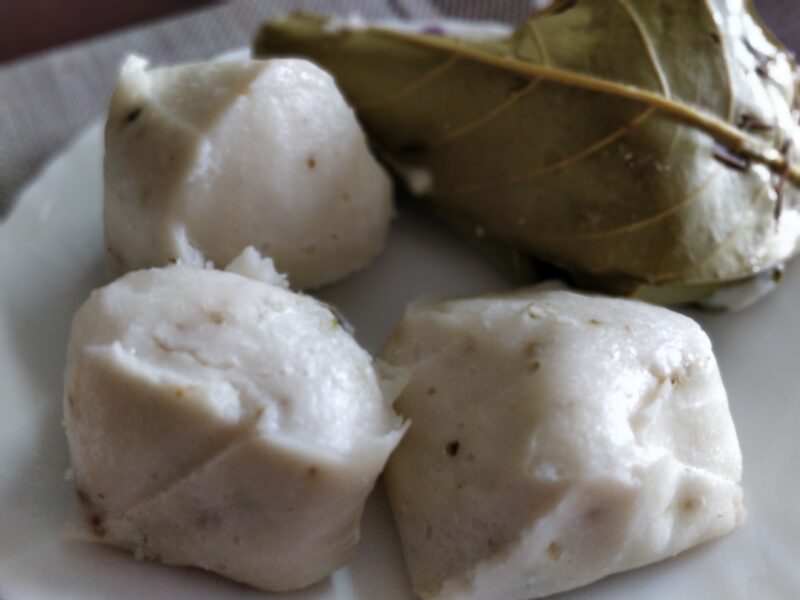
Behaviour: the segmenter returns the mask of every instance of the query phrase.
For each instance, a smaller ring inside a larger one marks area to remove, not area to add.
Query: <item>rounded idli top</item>
[[[393,212],[391,180],[372,155],[354,114],[328,73],[307,60],[289,59],[220,61],[150,69],[142,58],[130,57],[123,67],[111,104],[105,132],[105,193],[104,216],[109,271],[116,275],[134,269],[166,265],[174,259],[199,266],[210,260],[217,266],[229,264],[247,245],[274,259],[280,271],[287,273],[294,287],[309,288],[331,283],[365,266],[382,250]]]
[[[335,314],[324,304],[281,287],[228,272],[178,265],[167,268],[134,272],[95,292],[77,314],[71,346],[87,346],[91,352],[107,352],[120,368],[131,369],[154,383],[169,381],[176,399],[186,396],[203,403],[221,418],[233,422],[257,421],[259,432],[286,443],[343,454],[355,452],[398,427],[398,420],[383,395],[370,357],[341,326]]]

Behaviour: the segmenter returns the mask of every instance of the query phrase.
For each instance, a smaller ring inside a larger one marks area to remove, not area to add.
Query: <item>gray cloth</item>
[[[345,15],[357,12],[367,18],[387,17],[420,18],[443,16],[516,22],[529,14],[538,0],[257,0],[235,0],[213,8],[108,35],[85,42],[68,46],[0,67],[0,219],[20,187],[38,171],[48,159],[94,118],[101,116],[105,110],[123,57],[132,52],[147,56],[157,65],[209,58],[231,49],[247,46],[261,21],[274,15],[302,9]],[[800,50],[800,3],[795,0],[762,0],[756,4],[766,11],[765,17],[786,40],[795,35],[793,47]]]

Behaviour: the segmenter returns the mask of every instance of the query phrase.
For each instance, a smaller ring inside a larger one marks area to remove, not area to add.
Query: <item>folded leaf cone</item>
[[[464,231],[570,272],[575,279],[599,288],[630,291],[640,287],[674,289],[681,300],[708,293],[719,285],[746,279],[787,259],[797,251],[800,238],[800,135],[797,123],[798,70],[791,56],[762,24],[752,6],[743,0],[607,0],[558,2],[502,36],[482,40],[375,25],[349,26],[318,15],[297,14],[265,23],[254,45],[257,56],[306,56],[332,72],[387,162],[424,180],[423,202]]]

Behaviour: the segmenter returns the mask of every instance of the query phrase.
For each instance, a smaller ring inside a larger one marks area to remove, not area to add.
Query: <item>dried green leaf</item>
[[[797,122],[798,72],[792,58],[762,26],[751,6],[742,0],[617,0],[557,2],[554,8],[531,18],[506,37],[489,41],[474,41],[441,35],[426,35],[380,27],[333,27],[327,18],[302,13],[264,24],[254,47],[258,56],[305,56],[332,72],[376,144],[391,164],[428,171],[433,178],[423,200],[439,214],[485,233],[485,238],[564,269],[599,288],[632,291],[643,286],[671,286],[704,294],[718,284],[745,279],[794,255],[800,239],[800,167],[794,159],[800,145]]]

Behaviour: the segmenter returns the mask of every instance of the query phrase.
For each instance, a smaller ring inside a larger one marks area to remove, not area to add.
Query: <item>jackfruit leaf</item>
[[[464,231],[509,248],[509,256],[521,265],[520,255],[553,264],[595,288],[629,294],[655,287],[677,287],[681,299],[707,295],[718,285],[748,278],[793,256],[800,240],[800,137],[797,123],[798,71],[792,57],[762,25],[752,6],[744,0],[612,0],[597,2],[562,1],[524,22],[506,36],[484,41],[362,24],[351,26],[317,15],[299,13],[264,23],[253,48],[259,57],[298,56],[309,58],[331,72],[388,163],[428,176],[422,201]]]

